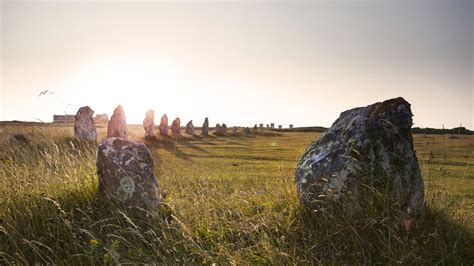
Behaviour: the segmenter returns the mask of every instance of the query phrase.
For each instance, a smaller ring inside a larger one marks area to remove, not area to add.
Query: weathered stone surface
[[[215,131],[214,133],[218,135],[222,134],[222,129],[220,124],[218,124],[220,123],[216,124]]]
[[[194,137],[195,135],[195,130],[191,119],[187,124],[186,126],[186,130],[185,132],[190,135]]]
[[[159,127],[160,135],[168,135],[168,129],[169,131],[168,124],[168,118],[166,114],[164,114],[161,119]]]
[[[153,128],[154,126],[154,111],[151,109],[146,112],[146,116],[143,122],[143,124],[145,132],[145,138],[150,138],[154,136]]]
[[[172,123],[171,128],[171,132],[172,130],[173,135],[177,136],[180,135],[180,120],[178,116]]]
[[[113,137],[106,139],[98,146],[97,171],[99,178],[99,189],[102,194],[108,195],[113,198],[132,206],[137,206],[150,209],[156,209],[160,206],[159,189],[156,177],[154,173],[154,165],[152,155],[146,146],[141,143]]]
[[[127,139],[128,133],[125,114],[123,108],[119,105],[114,111],[114,112],[108,124],[107,138],[114,137],[118,137],[122,138]]]
[[[209,133],[209,122],[207,117],[206,117],[202,127],[202,131],[201,133],[202,135],[207,136]]]
[[[424,187],[417,159],[413,147],[413,141],[411,133],[412,119],[410,104],[402,98],[395,98],[384,102],[345,111],[320,138],[308,146],[298,163],[295,179],[299,198],[303,205],[312,210],[320,210],[334,203],[350,213],[361,211],[378,211],[388,205],[409,215],[419,213],[423,208]]]
[[[88,105],[83,107],[79,108],[75,116],[75,122],[74,126],[75,138],[82,139],[95,142],[97,139],[97,134],[95,125],[93,117],[94,112]]]

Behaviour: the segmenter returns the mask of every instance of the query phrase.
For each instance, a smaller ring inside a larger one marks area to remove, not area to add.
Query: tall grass
[[[276,136],[238,137],[211,137],[182,141],[164,139],[148,144],[155,158],[159,184],[167,193],[162,213],[155,215],[142,209],[126,207],[97,197],[98,180],[95,171],[96,145],[72,139],[70,132],[65,130],[48,137],[49,127],[29,134],[31,143],[8,141],[1,148],[0,189],[0,263],[30,264],[36,263],[93,264],[122,263],[175,263],[266,264],[469,264],[474,261],[473,246],[474,221],[471,213],[473,202],[474,170],[466,164],[452,163],[470,161],[465,156],[474,146],[472,140],[463,146],[453,144],[447,147],[440,143],[418,138],[417,147],[426,187],[426,209],[413,231],[405,232],[396,218],[380,215],[349,217],[335,213],[308,213],[300,207],[294,188],[293,173],[296,161],[304,148],[316,135],[312,133],[287,133]],[[436,160],[444,150],[447,154],[445,164],[428,162],[431,149]]]

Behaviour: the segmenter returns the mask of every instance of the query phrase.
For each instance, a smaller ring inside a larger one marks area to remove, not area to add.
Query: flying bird
[[[45,90],[41,92],[40,93],[38,96],[38,98],[42,96],[42,95],[46,95],[46,92],[47,94],[49,90]]]

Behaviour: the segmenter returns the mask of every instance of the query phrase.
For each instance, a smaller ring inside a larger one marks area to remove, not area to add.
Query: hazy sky
[[[0,120],[35,120],[52,121],[52,114],[74,114],[80,106],[89,105],[98,113],[111,113],[117,104],[123,104],[129,123],[141,123],[148,108],[154,108],[157,122],[164,112],[172,119],[179,115],[184,124],[191,119],[199,126],[208,115],[211,125],[224,122],[228,125],[252,126],[256,123],[265,123],[330,126],[343,110],[394,97],[402,96],[412,104],[415,126],[432,127],[455,127],[461,124],[474,129],[474,0],[458,1],[392,1],[374,0],[370,1],[256,2],[167,2],[61,1],[1,1],[1,61]],[[56,93],[36,97],[45,88]]]

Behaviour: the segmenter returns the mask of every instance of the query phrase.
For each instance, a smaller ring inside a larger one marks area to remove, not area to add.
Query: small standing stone
[[[108,124],[107,138],[113,137],[117,137],[127,139],[128,133],[125,114],[122,107],[119,105],[114,111],[114,112]]]
[[[221,127],[221,132],[223,135],[227,134],[227,126],[224,122]]]
[[[194,137],[195,135],[195,130],[191,119],[187,124],[186,127],[186,133]]]
[[[223,134],[222,133],[221,125],[219,124],[220,123],[216,124],[215,130],[215,134],[219,135]]]
[[[153,128],[154,126],[154,111],[151,109],[147,111],[146,116],[143,122],[143,124],[145,131],[145,138],[148,139],[154,136]]]
[[[119,138],[112,137],[105,140],[98,146],[97,171],[99,178],[99,189],[102,194],[130,205],[154,210],[160,206],[160,192],[156,177],[154,173],[154,165],[152,156],[149,150],[144,144]]]
[[[76,138],[96,142],[97,140],[97,134],[95,125],[93,117],[94,112],[89,106],[85,106],[78,109],[75,118],[74,130]]]
[[[179,136],[180,134],[180,120],[178,116],[172,123],[171,128],[172,134],[175,136]]]
[[[235,125],[232,130],[232,134],[235,135],[237,135],[238,131],[238,129]]]
[[[282,129],[282,125],[278,125],[278,129]]]
[[[159,127],[160,135],[168,135],[168,118],[166,114],[164,114],[161,119]]]
[[[202,131],[201,133],[202,135],[207,136],[209,133],[209,122],[207,117],[206,117],[202,127]]]
[[[246,135],[250,135],[251,133],[251,131],[249,127],[246,127],[244,130],[244,134]],[[255,131],[255,126],[254,129]]]

